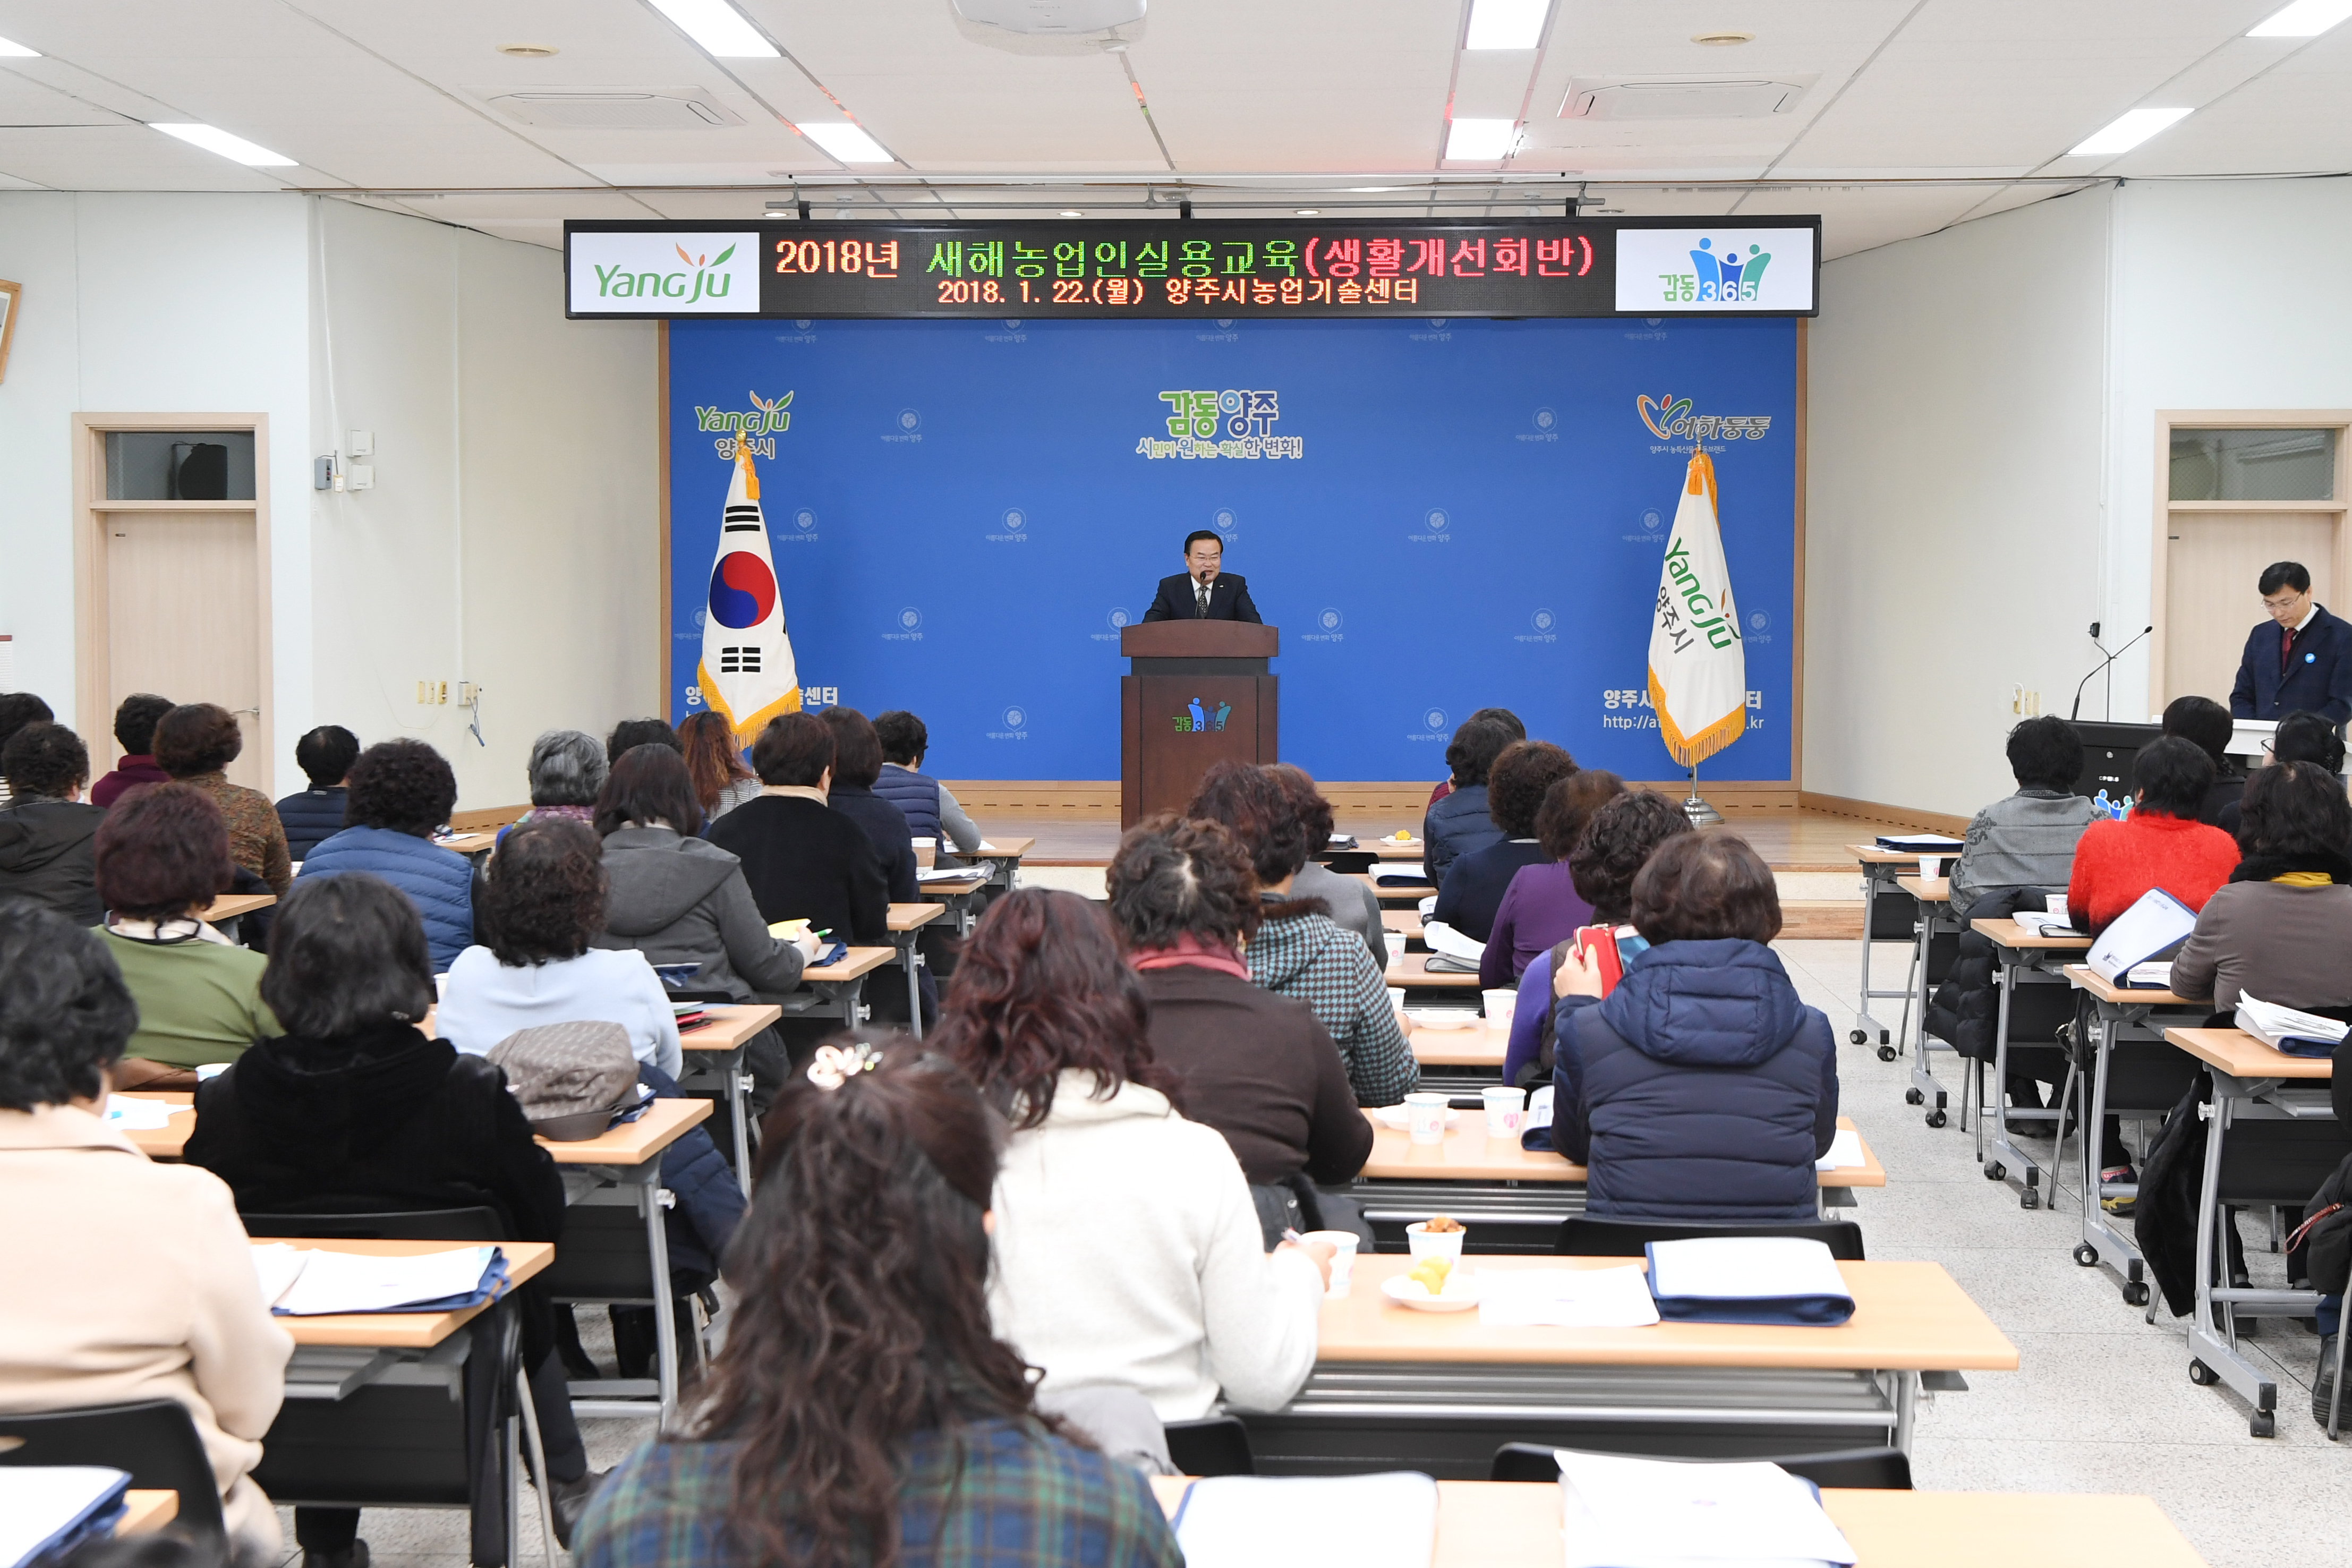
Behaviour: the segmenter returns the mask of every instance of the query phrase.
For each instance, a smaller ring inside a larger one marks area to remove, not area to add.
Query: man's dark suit
[[[2284,672],[2281,668],[2282,628],[2268,618],[2256,626],[2249,636],[2230,703],[2234,717],[2275,720],[2295,710],[2313,710],[2339,727],[2352,717],[2352,626],[2319,606],[2309,623],[2296,635]]]
[[[1263,624],[1263,618],[1248,595],[1245,579],[1236,574],[1222,574],[1213,580],[1206,617],[1199,616],[1193,580],[1189,574],[1180,574],[1160,580],[1156,599],[1142,617],[1144,622],[1201,618]]]

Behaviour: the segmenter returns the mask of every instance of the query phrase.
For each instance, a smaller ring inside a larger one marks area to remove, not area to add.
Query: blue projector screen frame
[[[933,773],[979,779],[1105,781],[1118,776],[1118,626],[1141,616],[1192,529],[1214,529],[1267,622],[1282,628],[1281,753],[1322,779],[1441,778],[1449,731],[1478,706],[1505,705],[1580,761],[1635,779],[1675,776],[1644,694],[1650,616],[1680,485],[1696,443],[1714,459],[1750,689],[1747,733],[1703,767],[1707,779],[1790,783],[1796,707],[1800,323],[1790,320],[1412,321],[673,321],[666,324],[666,684],[673,720],[696,711],[700,628],[737,432],[750,427],[779,584],[807,705],[913,710],[929,723]]]

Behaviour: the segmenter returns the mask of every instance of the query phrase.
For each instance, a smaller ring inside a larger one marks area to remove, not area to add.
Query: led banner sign
[[[567,314],[573,318],[1213,318],[1795,316],[1817,314],[1820,219],[1809,216],[1731,219],[995,222],[912,225],[852,223],[653,224],[572,221],[565,224]]]

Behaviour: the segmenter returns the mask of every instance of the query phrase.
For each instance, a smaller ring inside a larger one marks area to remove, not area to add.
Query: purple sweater
[[[1537,1062],[1539,1052],[1539,1030],[1543,1016],[1553,1007],[1549,949],[1538,952],[1529,963],[1519,984],[1517,1005],[1507,1039],[1502,1080],[1505,1084],[1519,1084],[1522,1070]]]
[[[1498,907],[1480,963],[1481,988],[1498,989],[1514,984],[1537,955],[1573,935],[1578,927],[1593,922],[1592,907],[1578,894],[1566,860],[1521,868],[1514,876]]]

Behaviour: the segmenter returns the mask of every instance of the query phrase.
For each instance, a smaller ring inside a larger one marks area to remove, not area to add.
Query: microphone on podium
[[[2078,717],[2081,698],[2089,679],[2108,669],[2121,654],[2152,633],[2152,623],[2118,648],[2109,653],[2098,641],[2102,623],[2095,621],[2089,624],[2089,636],[2105,656],[2102,662],[2086,674],[2079,684],[2069,716],[2070,721]],[[2109,718],[2112,719],[2112,689],[2110,681],[2109,693]]]

